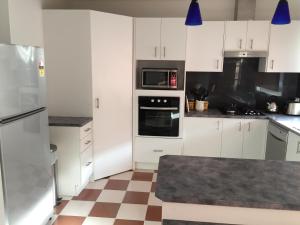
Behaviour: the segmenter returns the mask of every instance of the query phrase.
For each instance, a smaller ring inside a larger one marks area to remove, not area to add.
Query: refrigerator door
[[[42,111],[18,120],[9,122],[10,123],[0,125],[1,161],[1,166],[3,178],[5,210],[6,223],[10,225],[23,225],[27,224],[34,225],[41,225],[46,223],[52,215],[53,211],[53,197],[54,193],[53,186],[53,175],[51,167],[50,158],[51,157],[48,132],[48,115],[47,111]]]
[[[8,45],[0,44],[0,116],[0,120],[6,118],[41,108],[46,106],[46,82],[44,70],[44,58],[43,49],[28,46]]]

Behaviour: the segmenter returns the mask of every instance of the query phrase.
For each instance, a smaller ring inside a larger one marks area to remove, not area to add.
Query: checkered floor
[[[130,171],[117,175],[113,176],[107,179],[103,179],[89,184],[82,192],[79,196],[73,198],[68,200],[64,200],[56,209],[57,216],[53,224],[56,225],[161,225],[161,201],[155,197],[154,193],[155,189],[157,173],[154,171]]]

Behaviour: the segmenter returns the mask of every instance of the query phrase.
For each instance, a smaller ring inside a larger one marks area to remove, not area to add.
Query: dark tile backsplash
[[[224,65],[224,69],[222,73],[206,72],[187,72],[186,79],[186,90],[189,98],[195,98],[195,93],[199,87],[204,87],[209,93],[208,99],[210,108],[223,108],[233,103],[240,107],[247,106],[262,110],[266,109],[266,103],[271,96],[276,96],[275,98],[281,110],[284,111],[288,100],[292,99],[300,95],[300,89],[298,84],[300,84],[300,74],[289,73],[264,73],[258,72],[259,58],[225,58]],[[211,93],[210,93],[214,85],[216,89]]]

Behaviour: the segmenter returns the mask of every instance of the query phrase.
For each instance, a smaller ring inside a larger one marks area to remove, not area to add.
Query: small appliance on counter
[[[300,115],[300,98],[295,98],[294,101],[289,102],[288,105],[288,106],[286,114],[291,115]]]
[[[270,96],[268,100],[267,99],[266,111],[270,113],[276,113],[280,110],[279,109],[277,102],[275,101],[278,99],[274,96]]]

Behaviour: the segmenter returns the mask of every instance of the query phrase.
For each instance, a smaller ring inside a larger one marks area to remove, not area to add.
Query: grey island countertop
[[[90,117],[69,117],[53,116],[49,116],[49,126],[58,126],[75,127],[81,127],[92,121],[92,118]]]
[[[236,207],[288,210],[300,210],[300,162],[274,161],[254,160],[236,159],[214,158],[182,156],[169,156],[160,157],[156,190],[156,197],[165,202],[170,202],[196,204]]]

